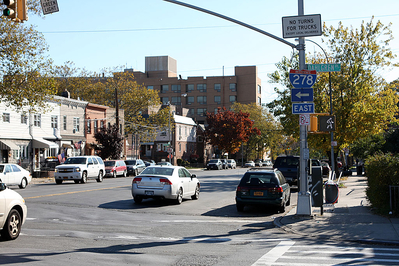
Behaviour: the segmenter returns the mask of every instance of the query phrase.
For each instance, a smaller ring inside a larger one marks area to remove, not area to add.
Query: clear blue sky
[[[284,56],[289,56],[292,50],[289,46],[249,29],[201,12],[160,0],[121,0],[117,1],[93,0],[88,1],[74,0],[58,0],[59,12],[44,16],[44,19],[31,16],[27,23],[37,25],[37,30],[43,32],[50,49],[50,56],[58,66],[67,61],[73,61],[77,67],[101,73],[101,69],[121,66],[141,71],[145,71],[145,57],[168,55],[177,60],[178,73],[185,78],[189,76],[221,76],[224,70],[224,75],[234,75],[234,66],[258,65],[258,76],[262,79],[262,102],[269,102],[277,97],[273,91],[274,85],[268,82],[267,74],[276,70],[275,65]],[[321,14],[322,22],[336,27],[341,20],[345,26],[359,28],[362,20],[369,21],[373,15],[386,25],[391,22],[394,39],[391,43],[392,52],[399,54],[399,0],[381,0],[377,1],[365,0],[304,0],[305,14]],[[298,15],[298,0],[273,1],[269,0],[182,0],[184,2],[223,14],[254,26],[282,38],[281,17]],[[399,77],[399,69],[386,69],[379,71],[389,82]],[[306,47],[307,51],[317,52],[321,49],[309,42]],[[309,38],[323,46],[319,37]],[[294,39],[285,39],[294,43]]]

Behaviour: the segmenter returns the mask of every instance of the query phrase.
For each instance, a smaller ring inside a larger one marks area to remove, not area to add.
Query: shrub
[[[376,212],[383,214],[387,214],[390,210],[389,185],[399,185],[399,156],[395,156],[391,154],[378,153],[368,157],[365,165],[367,173],[368,181],[368,187],[366,190],[366,194],[372,206]]]

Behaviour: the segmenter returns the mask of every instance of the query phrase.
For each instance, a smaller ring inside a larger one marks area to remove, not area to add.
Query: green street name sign
[[[337,72],[341,71],[341,65],[339,64],[306,64],[307,71],[308,70],[315,70],[318,72]]]

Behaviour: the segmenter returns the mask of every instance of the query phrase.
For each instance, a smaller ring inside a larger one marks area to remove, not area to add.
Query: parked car
[[[146,160],[148,161],[144,161],[145,165],[147,166],[145,167],[151,166],[155,166],[156,164],[154,160]]]
[[[103,161],[100,157],[96,156],[78,156],[74,157],[69,157],[63,164],[56,166],[54,176],[55,180],[57,184],[62,184],[63,181],[73,181],[76,183],[86,183],[88,179],[96,179],[98,183],[103,181],[103,177],[105,173],[105,166]]]
[[[17,238],[21,232],[21,228],[24,223],[26,219],[27,213],[27,208],[25,204],[25,201],[19,193],[8,188],[5,183],[0,183],[0,234],[2,239],[7,240],[13,240]]]
[[[222,169],[228,169],[228,163],[227,159],[221,159],[222,163]]]
[[[4,183],[8,186],[13,185],[17,185],[22,189],[26,188],[27,185],[31,182],[32,178],[31,173],[23,168],[16,164],[12,164],[4,163],[5,164],[0,164],[0,182]]]
[[[263,165],[264,164],[267,166],[272,166],[273,164],[271,160],[269,159],[267,159],[263,161]]]
[[[207,164],[207,170],[215,169],[216,170],[221,170],[223,168],[222,161],[219,159],[211,159]]]
[[[233,159],[227,159],[228,167],[228,168],[235,169],[236,169],[236,161]]]
[[[253,169],[246,172],[241,179],[236,191],[236,205],[237,211],[242,212],[246,205],[263,205],[277,207],[280,212],[285,212],[285,208],[290,205],[291,195],[290,187],[283,175],[278,169],[267,169],[257,170]]]
[[[133,160],[125,160],[125,163],[127,167],[127,171],[128,175],[132,175],[136,176],[142,172],[146,167],[146,166],[143,160],[139,159],[135,159]]]
[[[169,166],[173,166],[170,162],[162,161],[163,162],[159,162],[155,165],[162,165]]]
[[[253,161],[247,161],[246,163],[245,161],[244,167],[255,167],[255,162]]]
[[[126,177],[127,175],[127,167],[124,161],[122,160],[108,160],[104,162],[105,166],[105,176],[110,176],[114,178],[115,178],[119,175],[120,176]]]
[[[200,187],[200,183],[195,174],[191,174],[186,168],[179,166],[152,166],[146,168],[141,174],[133,179],[131,192],[134,200],[137,203],[141,203],[143,199],[152,198],[170,199],[176,201],[174,202],[181,205],[183,198],[190,197],[194,200],[199,199]]]
[[[253,162],[255,163],[255,168],[257,166],[262,167],[263,165],[263,161],[261,159],[257,159]]]
[[[290,185],[297,184],[298,178],[299,157],[300,156],[280,156],[278,157],[277,157],[273,166],[273,168],[277,168],[280,172],[281,171],[284,176]]]

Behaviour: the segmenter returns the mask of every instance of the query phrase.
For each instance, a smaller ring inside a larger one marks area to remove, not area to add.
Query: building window
[[[100,122],[100,128],[103,129],[104,127],[104,122],[102,119]]]
[[[165,93],[168,92],[169,88],[169,85],[161,85],[161,93]]]
[[[185,99],[187,99],[187,105],[189,105],[193,104],[195,100],[194,96],[189,96]]]
[[[221,84],[214,84],[214,89],[218,92],[222,91],[221,90]]]
[[[58,116],[56,116],[52,115],[51,118],[51,128],[56,128],[57,130],[58,126]]]
[[[257,85],[259,95],[260,93],[261,95],[261,85]]]
[[[171,103],[173,105],[181,105],[181,97],[172,97],[171,100],[172,98]]]
[[[181,143],[179,143],[179,152],[181,152]]]
[[[258,105],[261,105],[263,103],[261,101],[261,97],[258,97]]]
[[[98,122],[97,118],[94,122],[94,132],[97,133],[98,131]]]
[[[164,105],[168,105],[169,103],[169,98],[167,97],[161,97],[162,104]]]
[[[221,102],[221,96],[214,96],[214,99],[215,103],[220,104]]]
[[[27,120],[28,120],[27,116],[22,114],[21,117],[21,124],[27,124]]]
[[[218,113],[218,109],[220,108],[216,108],[215,107],[214,112],[216,115]]]
[[[236,96],[235,95],[231,95],[230,97],[229,95],[229,99],[230,103],[232,103],[236,102]]]
[[[153,90],[154,88],[154,86],[150,85],[146,87],[148,88],[146,89]]]
[[[201,92],[206,92],[206,88],[207,90],[206,85],[207,84],[197,84],[197,90]]]
[[[206,108],[198,108],[197,111],[197,115],[200,116],[205,116],[206,114]]]
[[[67,117],[65,114],[63,117],[63,129],[66,130],[67,130]]]
[[[194,116],[195,114],[195,110],[192,108],[190,108],[187,114],[189,116]]]
[[[10,113],[3,113],[3,122],[10,123]]]
[[[75,132],[79,132],[80,130],[80,121],[79,117],[74,117],[73,120],[73,129]]]
[[[172,85],[172,92],[180,93],[181,91],[181,85]]]
[[[89,118],[87,121],[87,134],[90,134],[91,132],[91,121]]]
[[[229,89],[233,92],[237,91],[236,90],[236,84],[234,83],[230,83],[229,85]]]
[[[39,114],[35,114],[34,117],[34,126],[39,127],[41,127],[41,115]]]
[[[194,90],[194,84],[187,84],[186,91],[187,92],[195,91]]]
[[[206,104],[207,102],[207,96],[197,96],[197,103],[202,104]]]

